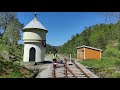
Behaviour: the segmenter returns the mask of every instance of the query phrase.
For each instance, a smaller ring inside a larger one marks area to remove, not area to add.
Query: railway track
[[[67,59],[65,57],[64,62],[64,64],[57,64],[60,66],[56,68],[54,64],[52,65],[51,66],[52,70],[51,68],[51,72],[50,70],[49,73],[48,78],[98,78],[98,76],[97,76],[93,73],[87,69],[82,65],[77,62],[76,62],[73,60],[71,60],[71,62]]]

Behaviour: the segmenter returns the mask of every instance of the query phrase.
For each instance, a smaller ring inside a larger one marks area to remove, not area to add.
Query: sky
[[[103,23],[113,23],[116,21],[114,20],[110,20],[107,22],[105,22],[105,17],[98,12],[36,12],[37,14],[37,18],[48,31],[48,33],[46,35],[46,40],[47,44],[49,44],[54,46],[58,46],[62,45],[67,42],[67,41],[71,39],[72,36],[80,33],[84,30],[85,27],[94,26],[92,25]],[[25,25],[27,25],[34,17],[34,12],[17,12],[17,16],[20,22],[24,24]],[[19,43],[23,43],[22,37],[23,39],[23,32],[21,32],[21,36],[22,36],[20,41],[19,42]]]

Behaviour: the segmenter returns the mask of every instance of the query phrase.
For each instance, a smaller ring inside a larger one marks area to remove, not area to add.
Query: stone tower
[[[45,53],[46,41],[46,33],[48,32],[47,30],[37,19],[36,12],[34,15],[34,19],[23,28],[23,33],[24,31],[23,35],[24,49],[23,62],[38,62],[36,63],[40,62],[43,62],[44,60]]]

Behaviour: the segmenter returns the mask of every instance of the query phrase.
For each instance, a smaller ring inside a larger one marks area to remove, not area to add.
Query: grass
[[[120,50],[119,50],[116,48],[107,48],[103,53],[103,57],[106,58],[116,58],[120,59]]]
[[[120,78],[120,59],[104,59],[100,60],[90,60],[80,61],[80,63],[86,66],[91,67],[92,67],[92,71],[97,75],[102,78]]]
[[[10,56],[14,56],[14,55],[18,58],[16,59],[18,62],[13,62],[13,60],[12,59],[8,60],[4,60],[4,59],[1,55],[0,53],[0,79],[1,78],[29,78],[30,77],[31,79],[32,71],[25,68],[21,65],[21,63],[19,63],[19,61],[22,62],[23,58],[22,56],[23,54],[23,48],[16,48],[16,49],[10,46],[5,45],[1,44],[0,45],[0,49],[1,47],[0,52],[1,54],[1,52],[5,50],[6,51],[9,53],[9,58]]]
[[[12,72],[7,75],[1,75],[0,78],[22,78],[24,76],[19,72]]]
[[[31,77],[32,73],[33,72],[17,64],[12,63],[14,62],[8,61],[4,61],[0,59],[0,78],[27,78]]]

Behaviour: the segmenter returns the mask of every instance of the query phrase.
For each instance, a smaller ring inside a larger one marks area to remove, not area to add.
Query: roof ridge
[[[90,46],[82,45],[83,46],[79,46],[75,48],[81,48],[85,47],[93,49],[102,51],[102,49],[95,48]]]

